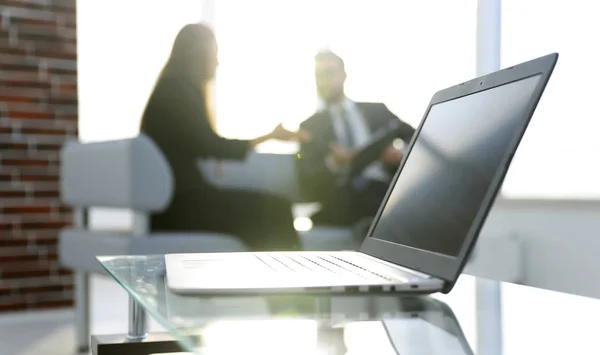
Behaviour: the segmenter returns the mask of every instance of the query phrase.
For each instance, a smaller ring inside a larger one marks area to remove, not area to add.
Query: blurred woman
[[[165,155],[173,171],[175,180],[175,194],[169,206],[164,212],[151,216],[151,230],[156,231],[204,231],[221,232],[239,237],[252,250],[296,250],[300,248],[298,237],[293,225],[290,202],[282,198],[259,192],[223,189],[214,186],[207,182],[197,167],[198,158],[234,159],[241,160],[258,144],[270,139],[289,140],[306,139],[305,133],[288,131],[279,125],[272,132],[251,140],[237,140],[221,138],[215,131],[214,119],[209,108],[207,85],[214,79],[218,63],[216,38],[210,28],[201,24],[189,24],[182,28],[176,38],[169,58],[159,76],[142,118],[141,131],[152,138]]]

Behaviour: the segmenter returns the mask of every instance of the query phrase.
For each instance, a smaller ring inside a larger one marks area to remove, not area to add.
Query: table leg
[[[129,295],[129,308],[128,331],[128,338],[135,340],[143,339],[147,337],[146,326],[146,316],[145,311],[133,297]]]
[[[90,331],[90,278],[89,274],[83,271],[77,271],[75,274],[75,313],[76,351],[79,353],[85,353],[89,351]]]

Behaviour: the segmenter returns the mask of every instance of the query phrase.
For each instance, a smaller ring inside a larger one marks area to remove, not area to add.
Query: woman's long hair
[[[175,39],[170,55],[165,64],[158,77],[157,83],[167,77],[178,77],[183,79],[190,80],[198,87],[202,96],[197,99],[203,100],[207,109],[207,117],[212,128],[215,129],[215,123],[210,96],[211,87],[209,84],[214,76],[214,58],[211,58],[214,54],[212,46],[216,46],[216,40],[213,31],[207,26],[203,24],[188,24],[181,29]]]

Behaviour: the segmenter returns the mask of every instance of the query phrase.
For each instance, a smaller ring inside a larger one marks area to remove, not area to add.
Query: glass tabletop
[[[475,302],[475,277],[463,275],[449,295],[437,294],[429,296],[369,295],[347,295],[319,296],[309,295],[222,297],[186,296],[173,293],[166,287],[164,256],[111,256],[98,258],[105,269],[142,307],[176,339],[185,351],[200,354],[230,354],[234,353],[287,354],[473,354],[477,348],[481,354],[527,354],[561,350],[589,354],[600,354],[600,344],[594,341],[600,313],[600,301],[592,299],[522,286],[502,283],[502,306]],[[501,329],[476,328],[476,321],[495,321],[494,317],[502,317]],[[495,338],[498,343],[491,342],[492,348],[481,347],[481,341],[490,344],[490,338]]]

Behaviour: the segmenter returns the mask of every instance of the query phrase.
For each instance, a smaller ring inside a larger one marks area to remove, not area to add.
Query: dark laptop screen
[[[518,129],[528,117],[525,111],[540,78],[538,75],[438,104],[432,106],[378,221],[370,237],[418,249],[456,257],[459,253],[494,177],[498,171]]]

